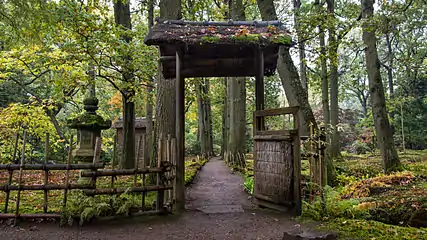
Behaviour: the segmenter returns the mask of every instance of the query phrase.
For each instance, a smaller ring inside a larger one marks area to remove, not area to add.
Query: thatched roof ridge
[[[291,45],[292,39],[289,32],[280,21],[239,21],[217,22],[195,22],[180,20],[158,20],[156,25],[150,29],[149,33],[145,39],[145,43],[148,45],[183,44],[191,45],[200,44],[214,44],[258,45],[266,46],[277,45]]]

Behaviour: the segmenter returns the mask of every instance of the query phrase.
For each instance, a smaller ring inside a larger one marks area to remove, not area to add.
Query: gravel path
[[[289,216],[266,210],[258,209],[251,205],[247,195],[243,190],[241,176],[231,174],[230,170],[216,157],[207,163],[201,170],[193,185],[187,189],[187,195],[186,211],[178,215],[146,217],[116,221],[91,223],[82,228],[76,227],[60,228],[55,224],[38,224],[22,223],[19,228],[15,228],[3,226],[0,227],[0,239],[10,240],[15,239],[57,239],[64,240],[109,239],[113,240],[148,239],[158,240],[175,239],[201,240],[206,239],[281,239],[284,231],[294,228],[296,224]]]

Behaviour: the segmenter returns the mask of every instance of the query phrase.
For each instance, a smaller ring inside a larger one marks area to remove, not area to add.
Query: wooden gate
[[[298,118],[297,120],[298,107],[292,107],[288,108],[283,108],[254,111],[254,195],[259,205],[283,211],[295,210],[296,215],[300,215],[301,211],[300,177],[301,173],[300,144],[300,138],[298,128]],[[266,129],[265,123],[267,117],[276,117],[290,114],[293,119],[291,129],[271,130]]]

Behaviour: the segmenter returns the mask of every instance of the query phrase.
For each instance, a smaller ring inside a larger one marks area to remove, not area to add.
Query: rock
[[[285,232],[282,239],[285,240],[336,240],[337,238],[336,234],[330,233],[322,233],[307,229],[302,228],[298,228]]]
[[[39,231],[39,229],[35,226],[31,226],[29,229],[29,231]]]

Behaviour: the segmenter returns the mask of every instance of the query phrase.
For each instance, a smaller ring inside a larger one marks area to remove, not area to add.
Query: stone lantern
[[[77,129],[77,144],[76,148],[72,151],[72,155],[75,160],[76,161],[81,164],[89,164],[93,162],[95,145],[96,138],[101,136],[101,130],[110,128],[111,124],[111,120],[105,120],[100,116],[95,113],[98,108],[98,99],[92,95],[84,99],[84,106],[85,112],[81,114],[75,118],[68,120],[68,126],[73,129]],[[79,183],[90,183],[91,178],[80,177]]]

